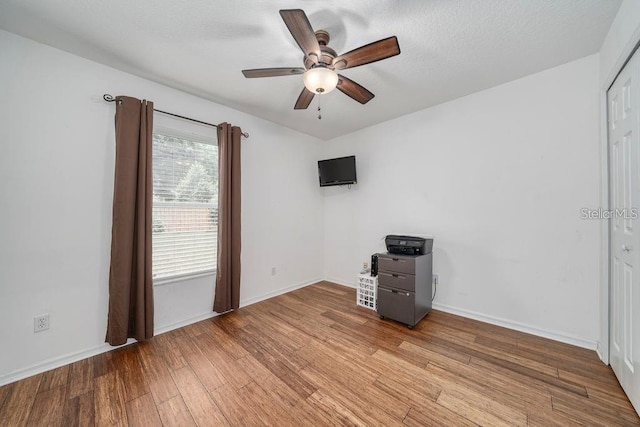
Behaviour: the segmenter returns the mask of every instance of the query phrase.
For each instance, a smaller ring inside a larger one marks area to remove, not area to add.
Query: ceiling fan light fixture
[[[323,66],[317,66],[306,71],[303,76],[303,81],[306,88],[311,92],[315,94],[325,94],[330,92],[335,89],[338,83],[338,76],[336,72]]]

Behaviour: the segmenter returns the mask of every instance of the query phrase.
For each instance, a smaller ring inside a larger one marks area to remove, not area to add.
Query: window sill
[[[216,270],[207,271],[198,273],[180,275],[176,276],[166,277],[153,280],[153,285],[154,287],[167,285],[172,283],[181,282],[203,277],[214,277],[216,273]]]

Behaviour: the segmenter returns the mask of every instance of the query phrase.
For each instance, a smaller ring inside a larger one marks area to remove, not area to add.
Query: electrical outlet
[[[439,276],[437,274],[433,274],[433,284],[438,285],[439,281]]]
[[[48,330],[50,325],[49,322],[49,314],[45,314],[40,316],[34,317],[34,332],[40,332],[46,330]]]
[[[274,276],[277,274],[276,271],[276,267],[272,267],[271,271],[271,275]]]

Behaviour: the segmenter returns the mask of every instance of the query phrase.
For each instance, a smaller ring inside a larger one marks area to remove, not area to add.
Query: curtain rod
[[[218,125],[213,124],[195,119],[180,115],[160,110],[154,108],[154,111],[164,114],[176,117],[194,122],[205,125],[213,127],[218,128]],[[116,98],[109,94],[104,94],[103,99],[108,102],[116,102]],[[246,138],[249,138],[249,132],[242,132],[241,135]]]

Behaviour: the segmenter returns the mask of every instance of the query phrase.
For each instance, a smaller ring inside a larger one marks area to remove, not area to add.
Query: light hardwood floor
[[[355,306],[355,290],[323,282],[158,336],[147,342],[135,344],[0,387],[0,426],[40,425],[47,426],[132,425],[201,426],[218,425],[367,425],[502,426],[640,425],[640,421],[609,368],[603,365],[592,351],[459,317],[434,310],[412,330],[390,320],[381,321],[373,311]]]

